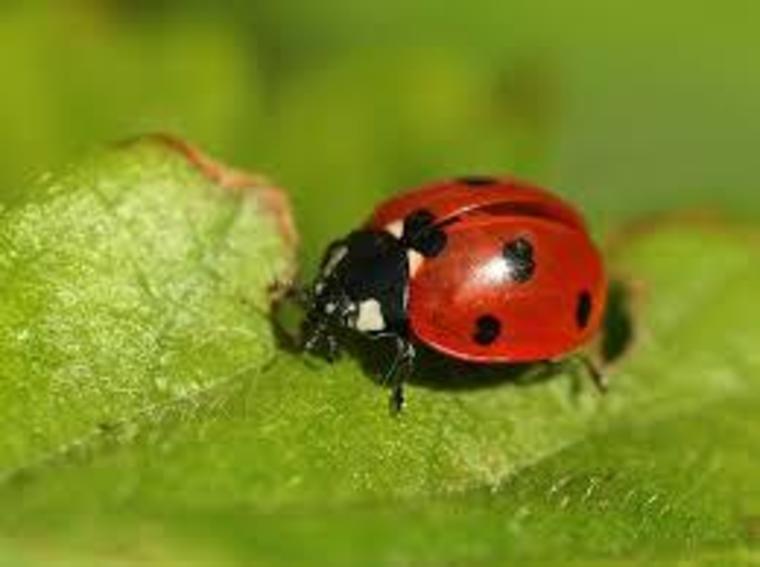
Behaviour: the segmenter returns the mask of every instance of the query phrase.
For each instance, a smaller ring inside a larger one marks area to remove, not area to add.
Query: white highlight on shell
[[[375,299],[371,298],[361,302],[359,306],[358,314],[356,319],[355,328],[359,331],[363,332],[380,331],[385,330],[385,322],[382,313],[380,303]]]
[[[403,220],[398,220],[386,225],[385,230],[387,232],[399,239],[403,236]]]
[[[508,282],[513,279],[514,266],[500,257],[496,257],[483,265],[479,270],[480,275],[483,280],[490,283],[499,284]]]

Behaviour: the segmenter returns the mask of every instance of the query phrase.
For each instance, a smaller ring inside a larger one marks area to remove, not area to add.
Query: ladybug
[[[304,325],[304,346],[308,351],[324,345],[331,360],[339,352],[338,332],[345,328],[372,338],[388,338],[394,340],[397,354],[384,379],[392,386],[391,404],[399,410],[403,403],[403,367],[411,371],[418,342],[452,358],[478,363],[523,363],[556,360],[573,353],[592,338],[601,326],[607,292],[607,279],[601,256],[588,234],[582,217],[571,205],[546,190],[509,178],[473,176],[429,184],[380,203],[363,227],[332,243],[325,253],[318,273],[307,294],[307,313]],[[601,376],[586,357],[582,359],[600,385]]]

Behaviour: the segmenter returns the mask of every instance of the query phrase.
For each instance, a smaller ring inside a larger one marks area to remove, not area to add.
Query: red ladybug
[[[305,347],[310,350],[323,342],[332,358],[339,348],[335,330],[344,327],[375,338],[394,338],[398,354],[385,379],[393,384],[393,402],[398,409],[403,404],[401,366],[412,367],[415,340],[454,358],[479,363],[511,363],[554,360],[571,353],[591,339],[601,325],[608,283],[601,258],[586,230],[583,219],[573,207],[549,192],[509,178],[469,177],[430,184],[380,203],[364,227],[331,244],[309,294]]]

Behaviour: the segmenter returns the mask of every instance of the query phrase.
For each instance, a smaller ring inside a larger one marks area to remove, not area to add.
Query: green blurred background
[[[756,154],[760,143],[760,2],[729,0],[721,2],[481,0],[462,2],[387,0],[378,3],[350,0],[230,2],[81,0],[70,2],[4,2],[0,12],[0,60],[4,74],[0,94],[0,198],[10,202],[22,193],[27,179],[60,166],[102,143],[158,129],[189,138],[225,161],[268,174],[292,192],[304,241],[303,257],[310,267],[327,240],[356,223],[380,196],[426,180],[455,173],[509,171],[555,188],[574,199],[589,213],[596,231],[607,232],[625,218],[663,209],[718,207],[742,216],[758,217]]]

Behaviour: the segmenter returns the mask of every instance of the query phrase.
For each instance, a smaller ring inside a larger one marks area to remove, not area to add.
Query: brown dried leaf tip
[[[282,238],[290,252],[294,253],[299,240],[292,213],[290,201],[286,191],[275,186],[264,176],[233,168],[210,157],[192,144],[178,137],[163,133],[157,133],[141,137],[140,141],[147,140],[163,145],[182,155],[205,176],[223,189],[242,193],[255,198],[265,212],[274,218]]]

